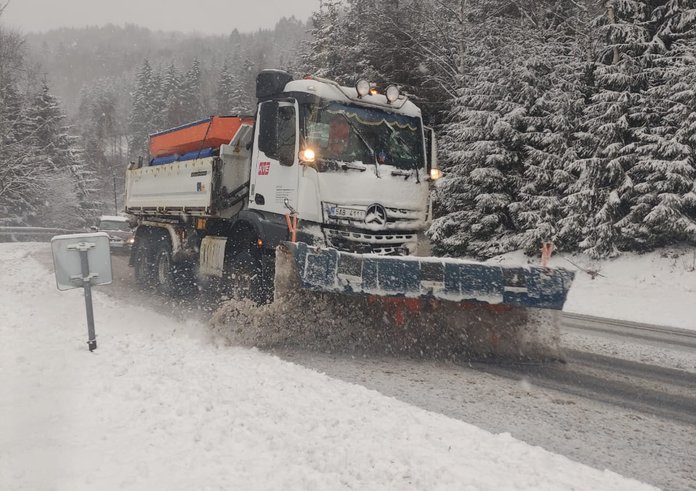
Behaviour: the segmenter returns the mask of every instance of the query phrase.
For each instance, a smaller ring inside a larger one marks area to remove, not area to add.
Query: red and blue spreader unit
[[[191,160],[216,155],[221,145],[229,143],[239,129],[242,124],[254,124],[254,119],[248,116],[211,116],[211,117],[149,135],[150,165],[159,165],[178,161]]]

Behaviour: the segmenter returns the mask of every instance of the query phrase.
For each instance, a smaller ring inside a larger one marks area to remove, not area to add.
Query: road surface
[[[566,362],[540,364],[454,363],[447,361],[319,353],[290,348],[272,351],[279,357],[345,381],[361,385],[425,409],[467,422],[495,433],[507,432],[519,439],[599,469],[608,469],[666,489],[696,489],[696,374],[674,366],[696,367],[696,353],[688,343],[675,346],[670,334],[650,332],[651,340],[642,339],[629,327],[620,328],[603,326],[594,319],[580,319],[576,317],[564,328],[562,338],[566,344]],[[201,298],[177,301],[137,289],[125,256],[114,256],[114,284],[99,291],[130,304],[142,305],[178,319],[208,320],[215,308],[214,302]],[[50,252],[35,255],[36,259],[51,267]],[[657,349],[661,354],[657,365],[650,359]],[[632,346],[623,357],[623,346]],[[595,327],[583,328],[583,321]],[[665,355],[672,348],[678,353]],[[659,349],[650,343],[659,343]]]

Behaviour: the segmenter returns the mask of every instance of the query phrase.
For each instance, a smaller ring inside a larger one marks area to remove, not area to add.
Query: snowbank
[[[596,470],[516,440],[507,434],[494,435],[470,425],[402,403],[359,386],[347,384],[254,350],[216,345],[207,327],[193,321],[183,325],[147,310],[119,303],[96,291],[95,314],[99,348],[91,354],[87,349],[82,291],[56,292],[53,276],[28,255],[31,249],[47,245],[0,244],[0,387],[0,481],[5,489],[413,489],[591,489],[632,490],[652,488],[608,471]]]
[[[627,253],[617,258],[599,261],[593,260],[583,255],[568,255],[564,254],[553,256],[549,265],[576,271],[576,276],[563,311],[696,330],[696,249],[683,247],[662,250],[642,255]],[[539,259],[529,259],[519,251],[490,260],[507,264],[540,264]],[[595,278],[577,267],[599,273]]]

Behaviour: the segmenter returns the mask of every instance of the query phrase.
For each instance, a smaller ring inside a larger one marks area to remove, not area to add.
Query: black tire
[[[153,271],[149,256],[149,252],[145,242],[141,240],[135,247],[133,254],[133,264],[136,283],[140,286],[146,288],[152,286],[153,278]]]
[[[173,272],[176,289],[178,295],[191,295],[198,292],[198,283],[195,265],[188,261],[180,261],[173,264],[172,272]]]
[[[227,283],[226,288],[232,297],[238,299],[248,299],[260,304],[265,302],[265,297],[263,289],[263,272],[260,256],[251,251],[243,251],[232,258],[230,262],[228,271],[225,279]]]
[[[161,241],[154,258],[154,279],[158,291],[165,295],[173,295],[176,291],[175,270],[175,266],[172,259],[171,247],[166,241]]]

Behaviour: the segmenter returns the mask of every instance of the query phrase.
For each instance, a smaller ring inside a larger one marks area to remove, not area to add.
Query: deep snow
[[[179,323],[143,308],[133,307],[95,292],[95,316],[99,348],[91,354],[87,349],[83,299],[79,290],[56,292],[53,275],[29,256],[32,251],[47,245],[0,244],[0,335],[3,341],[0,350],[0,481],[5,489],[456,489],[652,489],[646,485],[608,471],[596,470],[511,438],[508,434],[495,435],[454,419],[419,409],[362,387],[342,382],[252,349],[220,346],[200,322]]]

